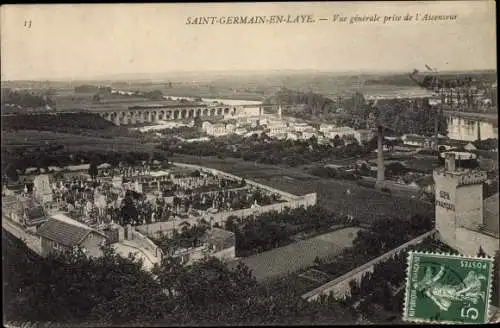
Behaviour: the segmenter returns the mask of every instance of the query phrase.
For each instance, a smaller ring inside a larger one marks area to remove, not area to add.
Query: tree
[[[89,171],[88,172],[92,180],[94,180],[96,179],[98,175],[98,171],[97,164],[95,160],[92,160],[89,167]]]
[[[131,195],[126,195],[122,201],[121,212],[120,212],[122,220],[123,225],[132,224],[137,222],[138,220],[138,211],[135,205]]]
[[[235,222],[237,219],[236,217],[232,216],[231,216],[227,218],[225,224],[225,229],[232,232],[236,232],[238,230]]]
[[[13,181],[17,181],[19,180],[19,176],[16,169],[13,165],[8,165],[6,169],[5,170],[5,174],[9,179]]]

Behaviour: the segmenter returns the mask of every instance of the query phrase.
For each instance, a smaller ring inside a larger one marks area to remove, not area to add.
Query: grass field
[[[110,136],[107,138],[56,132],[48,131],[21,130],[13,132],[2,131],[1,139],[2,143],[2,149],[6,148],[29,147],[37,147],[57,144],[64,145],[66,149],[75,151],[84,150],[127,151],[143,151],[154,150],[154,146],[150,144],[142,143],[137,138],[122,136]]]
[[[325,259],[330,258],[339,253],[346,248],[352,246],[352,241],[355,239],[360,228],[350,227],[325,234],[306,240],[301,241],[242,259],[240,260],[250,268],[258,281],[275,278],[290,273],[296,272],[307,267],[313,266],[315,258]],[[237,261],[230,263],[230,267],[235,266]]]

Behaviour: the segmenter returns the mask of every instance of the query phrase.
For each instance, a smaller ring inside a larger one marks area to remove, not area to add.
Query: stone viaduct
[[[106,110],[98,112],[100,116],[116,125],[123,125],[152,122],[153,123],[160,121],[173,121],[198,118],[211,118],[220,117],[224,115],[237,114],[238,111],[245,108],[259,108],[259,112],[262,116],[264,107],[261,105],[240,105],[236,106],[224,105],[209,105],[205,104],[191,105],[166,105],[132,106],[127,109]]]

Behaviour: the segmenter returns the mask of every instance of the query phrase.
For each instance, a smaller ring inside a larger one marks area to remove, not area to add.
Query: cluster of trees
[[[350,281],[351,293],[343,302],[345,305],[355,307],[359,316],[366,318],[370,321],[380,323],[387,321],[392,321],[400,318],[403,310],[404,286],[406,275],[407,256],[409,251],[439,251],[452,254],[455,253],[451,248],[431,238],[429,238],[417,245],[411,246],[387,261],[375,265],[373,273],[366,273],[363,277],[359,284],[354,281]]]
[[[347,171],[343,168],[336,169],[336,168],[321,166],[317,166],[311,169],[310,172],[313,175],[324,178],[329,178],[345,180],[359,180],[361,176],[376,177],[376,172],[371,170],[365,163],[356,168],[352,173]],[[405,166],[399,162],[392,162],[385,165],[385,177],[404,177],[410,170]]]
[[[287,88],[283,88],[267,99],[265,99],[264,104],[271,104],[294,105],[304,105],[303,109],[307,114],[314,115],[332,112],[336,112],[338,105],[332,100],[322,95],[311,92],[304,92],[286,89]]]
[[[195,127],[189,127],[185,126],[183,127],[179,127],[159,130],[155,130],[154,133],[159,133],[163,135],[163,136],[172,137],[179,137],[185,139],[190,139],[203,137],[208,136],[203,132],[199,129]]]
[[[196,247],[200,246],[207,231],[208,231],[209,227],[208,223],[204,222],[200,224],[188,227],[189,226],[183,226],[180,231],[180,232],[176,229],[173,230],[172,235],[168,236],[164,235],[157,238],[155,238],[155,242],[162,250],[164,254],[168,254],[173,255],[176,250],[185,248]]]
[[[311,174],[322,178],[329,178],[347,180],[355,180],[359,179],[359,175],[344,171],[343,169],[337,169],[329,167],[322,166],[318,166],[313,168],[310,171]]]
[[[52,97],[52,91],[37,92],[37,93],[29,91],[23,90],[13,90],[9,88],[2,88],[2,108],[4,103],[5,104],[20,106],[24,108],[37,108],[44,107],[47,105],[51,107],[55,105],[55,101]]]
[[[216,258],[208,258],[188,266],[182,266],[179,259],[168,257],[150,273],[143,270],[140,262],[132,258],[123,258],[117,255],[109,248],[104,248],[104,256],[100,258],[86,258],[80,250],[65,254],[41,258],[34,254],[21,242],[11,236],[4,236],[5,244],[2,248],[4,256],[4,317],[7,322],[23,322],[30,321],[59,323],[67,325],[86,323],[90,325],[157,325],[168,326],[172,325],[277,324],[352,322],[351,311],[345,305],[311,303],[291,295],[288,290],[272,293],[259,288],[249,269],[242,264],[232,270]]]
[[[77,93],[96,93],[100,92],[107,93],[111,93],[112,89],[111,87],[101,86],[91,85],[85,84],[83,85],[77,86],[74,88],[74,92]]]
[[[251,217],[241,218],[233,216],[228,218],[225,223],[225,229],[235,233],[237,256],[248,256],[292,243],[295,241],[291,238],[298,233],[320,233],[328,231],[332,226],[342,224],[348,224],[347,218],[343,218],[321,207],[316,206],[312,206],[307,208],[287,209],[280,213],[276,212],[268,212],[257,216]],[[354,222],[349,222],[349,224],[357,224]]]
[[[473,142],[474,145],[477,149],[482,150],[486,150],[488,151],[498,149],[498,139],[489,138],[487,139],[481,140],[477,140]]]
[[[142,93],[143,97],[153,100],[159,100],[163,99],[163,92],[160,90],[152,90],[154,91],[150,91],[144,92]]]
[[[364,229],[359,231],[357,236],[353,242],[353,246],[345,250],[331,262],[318,265],[317,269],[328,273],[334,276],[339,276],[358,266],[363,264],[380,255],[403,244],[404,243],[432,229],[434,223],[430,217],[418,215],[413,215],[408,219],[388,218],[375,221],[372,225],[370,229]]]
[[[286,245],[294,242],[293,236],[300,233],[305,234],[319,234],[330,230],[332,226],[343,225],[352,225],[357,223],[340,217],[318,206],[307,207],[309,208],[287,209],[283,213],[274,212],[270,212],[254,216],[242,218],[231,216],[227,219],[224,225],[225,229],[234,233],[236,241],[236,250],[237,256],[242,257],[248,256]],[[203,237],[209,226],[209,223],[202,220],[202,224],[191,226],[183,226],[180,232],[175,229],[171,236],[162,236],[156,239],[158,244],[166,254],[171,254],[180,248],[195,247],[199,245]],[[219,224],[215,223],[214,226],[219,228]]]
[[[379,119],[382,124],[389,129],[401,133],[409,133],[430,136],[434,134],[434,124],[436,116],[440,112],[431,107],[427,98],[422,100],[402,99],[394,99],[379,101],[369,108],[369,112]],[[438,123],[438,130],[441,135],[447,135],[447,124],[445,116],[439,116]]]
[[[348,98],[338,97],[334,100],[312,91],[304,92],[282,88],[273,95],[264,100],[264,104],[271,104],[292,105],[295,109],[287,109],[287,112],[305,118],[309,118],[321,116],[329,116],[329,114],[334,114],[341,110],[348,113],[362,112],[366,105],[366,101],[364,97],[360,92],[356,92],[349,97]]]
[[[93,100],[97,101],[100,100],[102,95],[109,96],[112,92],[113,88],[109,86],[84,85],[83,85],[81,85],[74,88],[75,93],[95,93]],[[143,97],[154,100],[159,100],[163,99],[163,92],[160,90],[145,91],[143,92],[137,90],[132,92],[132,96],[138,96]],[[171,88],[171,83],[170,86]],[[128,85],[123,85],[126,86]],[[124,94],[127,95],[129,94]]]
[[[59,132],[69,132],[71,133],[81,129],[98,130],[108,129],[115,126],[112,123],[95,114],[82,112],[80,113],[60,113],[48,114],[50,113],[33,115],[25,114],[18,114],[10,116],[6,116],[2,118],[3,124],[2,129],[7,131],[28,130],[33,130]]]
[[[306,141],[300,140],[295,141],[291,140],[277,140],[268,138],[264,133],[263,135],[246,138],[235,136],[227,138],[220,138],[204,142],[182,143],[175,140],[171,140],[162,144],[157,148],[164,150],[185,154],[200,156],[217,156],[221,158],[229,157],[234,158],[241,158],[246,161],[255,161],[259,163],[270,164],[285,164],[291,166],[295,166],[317,162],[324,160],[334,160],[340,158],[347,158],[368,153],[372,150],[370,144],[364,145],[360,145],[357,143],[348,144],[342,147],[334,147],[328,144],[319,144],[314,137]]]
[[[139,224],[139,212],[137,208],[136,203],[138,201],[142,198],[142,195],[134,191],[128,190],[127,191],[124,198],[123,198],[120,210],[120,216],[121,224],[124,225],[132,224],[135,225]]]
[[[356,92],[351,97],[346,99],[340,98],[334,101],[321,95],[310,92],[306,93],[286,89],[282,89],[274,95],[266,100],[265,103],[274,104],[297,105],[303,105],[302,107],[298,106],[299,116],[304,117],[316,116],[322,114],[335,113],[339,107],[349,114],[335,119],[338,124],[359,128],[366,128],[371,114],[379,118],[382,123],[391,130],[401,133],[411,133],[425,135],[432,135],[434,132],[434,121],[438,111],[430,106],[428,98],[416,100],[412,99],[394,99],[380,100],[376,102],[367,102],[362,93]],[[442,115],[439,119],[439,133],[446,135],[447,129],[446,119]]]

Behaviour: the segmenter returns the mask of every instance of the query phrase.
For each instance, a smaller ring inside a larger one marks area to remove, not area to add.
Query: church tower
[[[457,231],[468,230],[478,230],[483,224],[483,184],[487,178],[486,172],[474,169],[468,169],[457,167],[455,153],[445,153],[445,164],[444,168],[435,169],[433,174],[435,185],[435,212],[436,228],[440,235],[441,241],[458,250],[462,250],[460,236],[457,240]]]

